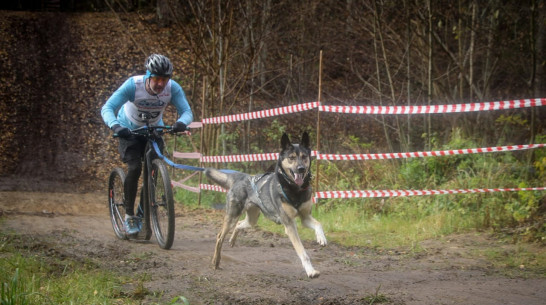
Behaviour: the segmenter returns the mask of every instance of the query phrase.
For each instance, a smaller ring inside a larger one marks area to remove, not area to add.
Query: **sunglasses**
[[[163,82],[167,82],[170,78],[171,77],[163,76],[151,76],[150,78],[157,82],[159,81]]]

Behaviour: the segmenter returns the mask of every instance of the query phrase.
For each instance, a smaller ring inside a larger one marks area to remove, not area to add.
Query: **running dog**
[[[312,207],[311,166],[311,153],[309,136],[306,131],[302,136],[301,144],[292,144],[286,134],[281,135],[281,151],[275,167],[275,171],[258,175],[250,175],[238,172],[227,173],[211,168],[204,169],[206,176],[215,183],[227,189],[226,202],[226,212],[221,230],[217,237],[212,264],[215,269],[219,268],[222,244],[228,232],[234,230],[229,241],[232,247],[240,230],[255,226],[261,211],[267,218],[278,224],[284,224],[285,231],[293,245],[309,278],[319,277],[320,272],[314,269],[297,232],[295,218],[299,216],[303,225],[314,230],[318,244],[325,246],[327,241],[321,225],[311,214]],[[247,212],[245,219],[237,222],[243,212]]]

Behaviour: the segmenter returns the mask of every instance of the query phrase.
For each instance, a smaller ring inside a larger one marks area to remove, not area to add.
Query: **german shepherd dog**
[[[255,226],[261,211],[267,218],[278,224],[283,224],[287,234],[297,253],[309,278],[319,277],[320,272],[314,269],[299,237],[295,218],[299,216],[303,225],[314,230],[318,244],[324,247],[327,243],[321,224],[311,216],[312,207],[311,166],[311,153],[309,136],[307,132],[302,134],[301,144],[292,144],[286,134],[281,135],[281,151],[275,167],[275,171],[258,175],[250,175],[238,172],[227,173],[211,168],[204,169],[206,176],[215,183],[227,189],[226,202],[226,212],[222,228],[217,238],[212,264],[215,269],[219,268],[222,244],[228,232],[234,230],[230,239],[230,246],[234,245],[239,231]],[[237,222],[243,212],[247,212],[245,219]]]

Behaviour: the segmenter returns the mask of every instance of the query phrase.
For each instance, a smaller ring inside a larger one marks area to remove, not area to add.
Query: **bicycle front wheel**
[[[125,215],[124,192],[124,185],[125,175],[124,171],[120,168],[115,168],[110,174],[109,178],[108,187],[108,193],[109,209],[110,217],[115,234],[118,238],[124,240],[128,238],[125,231],[124,223]]]
[[[153,159],[152,166],[151,178],[152,182],[150,186],[150,208],[153,230],[159,245],[162,249],[170,249],[173,243],[175,226],[174,203],[172,188],[167,169],[160,159]]]

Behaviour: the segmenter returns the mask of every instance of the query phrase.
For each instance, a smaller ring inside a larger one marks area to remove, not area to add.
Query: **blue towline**
[[[172,161],[163,155],[160,151],[157,142],[153,141],[153,146],[156,153],[161,159],[169,165],[176,168],[185,170],[198,171],[203,171],[206,169],[205,168],[187,165],[182,164],[178,164]],[[238,171],[227,169],[222,169],[219,171],[226,173],[237,173]]]

